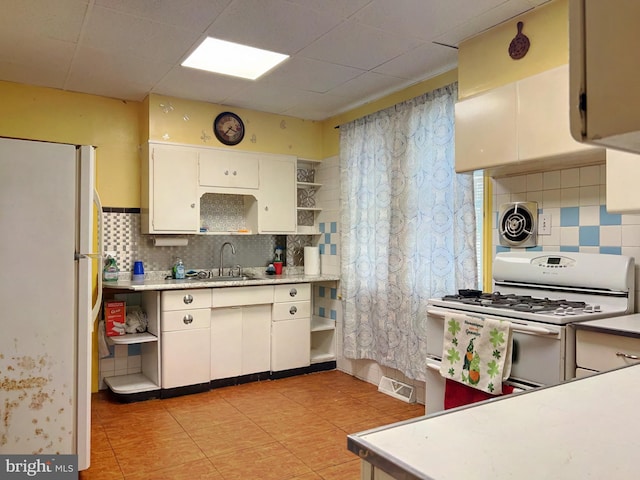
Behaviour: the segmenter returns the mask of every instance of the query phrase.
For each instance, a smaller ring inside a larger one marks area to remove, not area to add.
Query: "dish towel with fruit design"
[[[442,376],[493,395],[503,394],[502,382],[509,377],[511,369],[512,334],[510,322],[487,319],[480,319],[464,315],[446,316],[443,349],[443,355],[440,372]]]

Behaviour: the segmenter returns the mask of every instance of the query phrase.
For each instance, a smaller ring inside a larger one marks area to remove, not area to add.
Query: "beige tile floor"
[[[336,370],[271,381],[259,382],[213,390],[208,392],[167,399],[124,404],[113,401],[103,391],[94,395],[92,401],[92,434],[91,467],[80,474],[80,479],[167,480],[171,479],[254,480],[350,480],[360,479],[360,463],[357,457],[347,450],[347,434],[423,415],[425,406],[418,404],[411,405],[378,392],[376,386]]]

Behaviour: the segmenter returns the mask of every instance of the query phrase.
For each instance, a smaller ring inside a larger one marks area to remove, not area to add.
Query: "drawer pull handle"
[[[183,297],[183,302],[186,304],[191,304],[193,301],[193,296],[189,294]]]
[[[640,360],[640,356],[629,354],[621,352],[617,352],[616,355],[616,356],[634,360]]]
[[[291,315],[295,315],[297,311],[297,307],[296,306],[292,306],[289,311]]]
[[[297,289],[293,288],[290,291],[290,295],[291,297],[295,297],[297,294]]]
[[[187,325],[191,324],[193,321],[193,316],[189,314],[186,314],[183,319],[183,323]]]

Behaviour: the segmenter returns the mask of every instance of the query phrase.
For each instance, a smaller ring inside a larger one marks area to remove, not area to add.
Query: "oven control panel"
[[[571,258],[563,256],[553,255],[546,255],[531,259],[531,263],[535,266],[543,268],[555,269],[560,268],[567,268],[575,266],[575,260]]]

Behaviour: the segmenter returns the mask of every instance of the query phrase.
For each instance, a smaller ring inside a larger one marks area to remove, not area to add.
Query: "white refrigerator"
[[[92,306],[92,252],[94,248],[94,151],[94,147],[0,138],[0,419],[0,454],[78,454],[78,470],[88,469],[90,457],[91,334],[97,306]]]

